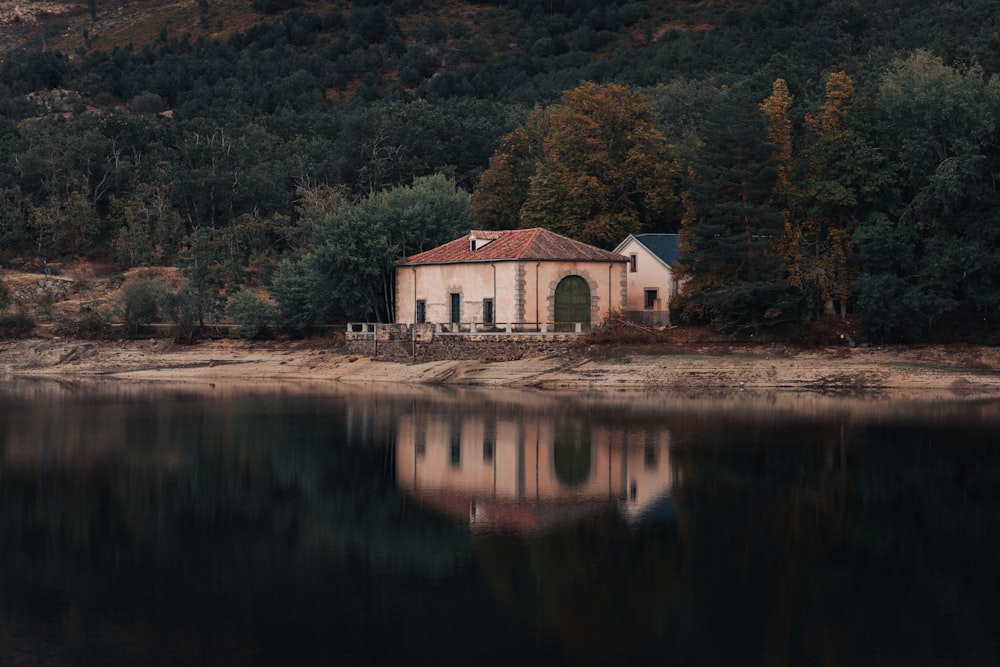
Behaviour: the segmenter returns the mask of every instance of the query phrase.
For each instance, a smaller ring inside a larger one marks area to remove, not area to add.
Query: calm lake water
[[[622,395],[616,399],[457,389],[310,394],[308,388],[244,391],[221,387],[7,382],[0,386],[0,665],[793,665],[1000,665],[1000,403],[911,403],[781,396],[678,399],[660,395]]]

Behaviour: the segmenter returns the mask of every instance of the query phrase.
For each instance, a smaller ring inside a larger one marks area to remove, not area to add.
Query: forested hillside
[[[0,20],[0,265],[38,268],[73,258],[133,266],[179,266],[187,281],[176,293],[158,286],[148,316],[195,328],[235,307],[300,335],[318,323],[391,317],[393,261],[478,227],[543,226],[609,248],[630,231],[681,232],[691,289],[681,314],[731,331],[772,325],[801,326],[823,316],[860,315],[871,340],[914,340],[989,333],[1000,316],[1000,204],[995,182],[1000,170],[1000,17],[991,1],[841,0],[732,1],[448,0],[321,2],[301,0],[67,1],[3,3]]]

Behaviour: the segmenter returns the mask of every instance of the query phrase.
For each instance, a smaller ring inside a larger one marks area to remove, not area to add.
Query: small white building
[[[678,267],[679,243],[678,234],[663,234],[649,233],[630,235],[613,251],[628,258],[626,298],[627,303],[625,314],[636,321],[651,325],[666,326],[670,324],[670,313],[671,303],[678,292],[678,282],[673,272]]]

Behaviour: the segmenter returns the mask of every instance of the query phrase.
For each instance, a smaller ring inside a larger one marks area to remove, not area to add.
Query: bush
[[[142,114],[147,113],[152,114],[161,113],[166,109],[166,105],[161,97],[155,93],[145,91],[133,97],[131,105],[134,113]]]
[[[259,296],[250,290],[246,289],[241,289],[230,297],[228,306],[230,314],[239,327],[237,332],[240,337],[251,339],[258,339],[266,336],[268,332],[268,327],[273,319],[275,309]]]
[[[135,335],[141,332],[158,319],[159,313],[159,303],[164,292],[164,287],[159,281],[148,279],[141,279],[129,283],[125,286],[123,295],[124,307],[123,321],[127,335]]]
[[[13,338],[23,336],[28,334],[35,328],[35,322],[24,312],[13,314],[0,317],[0,338]]]
[[[6,284],[0,279],[0,315],[5,312],[11,301],[11,296],[10,291]]]
[[[110,314],[105,311],[88,311],[79,319],[58,327],[52,332],[65,336],[86,339],[111,339],[113,335]]]
[[[160,304],[162,311],[173,326],[173,334],[176,341],[181,342],[188,342],[195,339],[200,330],[200,314],[199,300],[196,293],[193,292],[186,286],[175,292],[166,292],[161,295]]]

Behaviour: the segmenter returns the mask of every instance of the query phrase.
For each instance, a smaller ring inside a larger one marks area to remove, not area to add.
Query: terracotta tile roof
[[[438,264],[522,260],[539,260],[620,262],[629,261],[624,256],[597,248],[568,238],[542,228],[497,231],[489,230],[474,230],[467,235],[432,249],[409,257],[400,264]],[[476,250],[471,250],[473,237],[478,241],[490,241]]]

